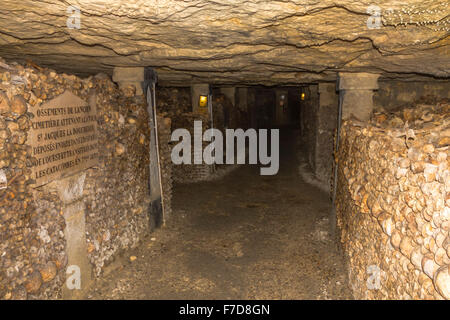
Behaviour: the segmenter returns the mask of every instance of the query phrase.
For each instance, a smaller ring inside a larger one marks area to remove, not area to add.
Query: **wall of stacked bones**
[[[67,264],[66,243],[64,232],[65,222],[62,212],[62,203],[57,193],[46,187],[32,188],[31,161],[31,147],[26,140],[31,124],[32,115],[29,111],[32,106],[40,105],[68,90],[87,102],[89,90],[95,90],[97,110],[99,160],[98,165],[87,170],[82,200],[86,207],[86,222],[87,254],[95,276],[99,276],[104,268],[117,254],[138,244],[149,231],[148,201],[149,161],[148,149],[149,143],[148,117],[143,97],[135,95],[135,88],[131,86],[121,90],[104,74],[82,79],[72,75],[61,74],[33,65],[7,64],[0,59],[0,174],[6,176],[7,183],[2,185],[0,192],[0,299],[60,298],[66,275],[65,268]],[[170,120],[160,117],[163,164],[163,187],[169,191],[165,193],[165,203],[170,207],[171,171],[167,161],[170,135]]]
[[[176,88],[166,87],[162,87],[157,89],[157,111],[160,116],[165,117],[171,120],[170,127],[171,132],[179,128],[185,128],[191,133],[191,150],[194,151],[193,145],[194,131],[194,121],[202,121],[203,127],[203,131],[209,128],[210,117],[206,113],[192,112],[192,108],[190,92],[190,88],[182,87]],[[172,164],[171,169],[173,172],[173,183],[180,184],[206,180],[211,173],[211,166],[204,164],[193,164],[193,159],[194,155],[191,156],[191,165],[178,165]],[[169,137],[168,142],[170,146],[177,144],[177,141],[171,142]]]
[[[63,74],[32,64],[7,63],[0,58],[0,175],[8,181],[0,186],[0,299],[24,299],[61,298],[63,285],[66,280],[67,255],[64,229],[63,204],[56,190],[47,185],[36,188],[31,187],[34,182],[31,172],[32,158],[31,146],[26,143],[33,115],[30,111],[32,107],[38,107],[68,90],[86,101],[94,89],[96,99],[98,131],[99,164],[85,171],[86,175],[82,200],[85,204],[87,255],[93,270],[93,276],[100,276],[105,267],[120,253],[135,246],[150,232],[148,186],[149,176],[149,133],[147,109],[143,97],[135,95],[135,88],[131,86],[120,89],[104,73],[82,79],[72,75]],[[206,165],[174,166],[171,161],[171,131],[177,128],[187,128],[193,132],[193,120],[202,120],[204,131],[209,127],[209,115],[192,112],[190,88],[158,88],[157,93],[158,122],[164,209],[166,216],[170,218],[173,181],[182,183],[209,179],[211,167]],[[216,108],[223,109],[224,97],[219,96]],[[217,114],[215,121],[224,127],[223,115]]]
[[[186,87],[160,87],[157,91],[157,111],[160,116],[170,120],[168,123],[171,132],[179,128],[185,128],[190,132],[191,138],[191,147],[192,153],[190,165],[180,165],[172,164],[170,170],[173,183],[178,184],[183,184],[210,180],[223,175],[229,166],[223,165],[194,164],[194,121],[201,121],[202,125],[203,133],[211,127],[211,117],[208,113],[198,112],[193,112],[192,109],[190,88]],[[248,117],[247,112],[236,107],[232,103],[227,97],[216,90],[213,95],[212,103],[214,128],[219,129],[223,134],[226,128],[231,128],[235,129],[240,128],[246,129],[248,126]],[[202,141],[202,151],[211,142]],[[172,148],[178,141],[171,142],[169,138],[167,143]],[[165,189],[171,190],[171,186]]]
[[[365,124],[350,120],[343,122],[341,134],[341,145],[338,155],[337,221],[341,231],[341,241],[348,259],[349,277],[355,298],[380,299],[450,299],[450,165],[450,104],[448,100],[430,104],[420,104],[399,109],[395,112],[375,112],[371,123]]]
[[[26,143],[32,120],[31,107],[38,106],[69,90],[87,102],[90,91],[95,90],[99,141],[99,164],[86,171],[83,195],[86,211],[87,254],[95,276],[100,276],[105,266],[124,250],[134,247],[150,232],[148,211],[149,139],[148,117],[143,97],[136,96],[133,86],[120,89],[103,74],[84,79],[32,65],[8,64],[0,58],[0,176],[7,178],[0,185],[0,299],[60,298],[66,275],[67,257],[62,210],[63,204],[56,191],[46,187],[32,188],[31,162],[31,146]],[[338,162],[337,217],[341,241],[348,260],[350,282],[356,298],[381,299],[450,299],[450,167],[450,105],[447,100],[430,104],[424,103],[392,112],[376,112],[371,122],[364,124],[351,119],[343,122]],[[157,92],[159,136],[165,213],[171,214],[172,183],[205,180],[211,175],[211,167],[205,165],[173,166],[170,159],[171,146],[170,135],[175,128],[193,129],[193,120],[202,120],[204,131],[208,128],[209,116],[192,112],[189,88],[160,88]],[[213,102],[215,128],[247,128],[248,116],[234,107],[223,95],[215,95]]]

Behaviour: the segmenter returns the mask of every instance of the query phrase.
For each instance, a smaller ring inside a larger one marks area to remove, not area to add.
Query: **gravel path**
[[[137,248],[116,259],[106,270],[102,277],[95,282],[89,294],[90,299],[351,299],[342,255],[337,249],[336,242],[330,238],[330,216],[331,206],[328,195],[319,189],[301,180],[298,171],[293,140],[282,138],[280,172],[274,176],[260,176],[258,166],[242,166],[220,180],[175,187],[172,218],[167,226],[154,232]]]

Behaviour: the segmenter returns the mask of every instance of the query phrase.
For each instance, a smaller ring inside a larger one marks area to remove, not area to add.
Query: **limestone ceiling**
[[[449,32],[450,28],[450,4],[448,0],[368,1],[338,0],[293,0],[289,1],[227,0],[216,1],[194,0],[177,1],[165,0],[73,0],[66,1],[0,0],[0,56],[21,62],[29,60],[60,71],[86,75],[101,72],[112,73],[113,66],[153,66],[158,70],[161,82],[174,85],[187,85],[192,82],[204,82],[234,84],[293,84],[335,79],[336,71],[358,71],[381,72],[384,77],[406,79],[428,76],[448,78],[450,74]],[[77,23],[76,8],[80,9],[79,29]],[[378,7],[368,11],[371,3],[376,3]]]

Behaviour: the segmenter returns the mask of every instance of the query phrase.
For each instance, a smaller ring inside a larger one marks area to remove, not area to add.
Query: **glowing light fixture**
[[[306,95],[303,91],[301,94],[301,100],[305,100]]]
[[[208,99],[209,98],[205,95],[200,95],[199,100],[199,107],[205,108],[206,106],[207,108]]]

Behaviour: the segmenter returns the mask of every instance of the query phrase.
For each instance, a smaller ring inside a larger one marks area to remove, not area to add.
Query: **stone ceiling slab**
[[[450,76],[449,32],[450,28],[450,4],[445,0],[376,1],[378,8],[370,9],[373,1],[330,0],[268,1],[257,0],[193,1],[151,0],[84,0],[62,1],[2,0],[0,4],[0,57],[21,61],[29,60],[65,72],[86,75],[102,72],[112,74],[113,66],[153,66],[159,71],[161,82],[177,85],[187,81],[236,84],[292,84],[335,79],[337,72],[380,72],[384,77],[419,78],[428,76],[444,79]],[[68,22],[74,22],[69,6],[80,9],[80,28],[68,28]]]

